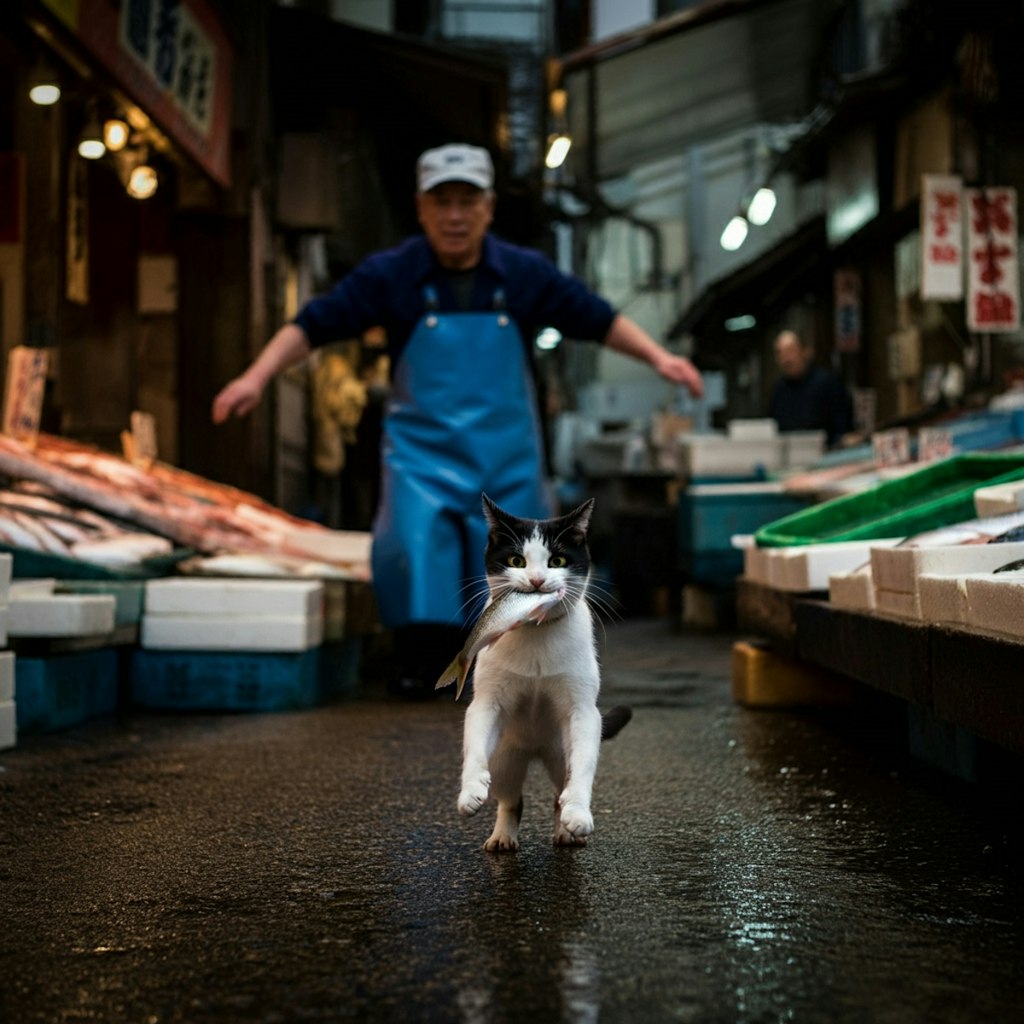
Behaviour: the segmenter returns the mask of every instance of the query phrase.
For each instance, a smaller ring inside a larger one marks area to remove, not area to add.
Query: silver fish
[[[901,543],[900,547],[921,547],[954,546],[964,544],[988,543],[1008,531],[1024,523],[1024,511],[995,516],[978,518],[929,530],[908,538]]]
[[[439,689],[457,681],[456,700],[460,698],[469,671],[478,653],[508,632],[530,622],[540,624],[565,595],[565,588],[552,592],[533,592],[507,591],[491,602],[480,615],[462,649],[440,676],[434,688]]]

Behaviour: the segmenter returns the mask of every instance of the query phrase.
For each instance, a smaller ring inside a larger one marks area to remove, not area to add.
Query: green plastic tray
[[[833,499],[768,523],[754,534],[756,545],[763,547],[797,546],[806,544],[902,537],[976,518],[973,494],[980,487],[1024,478],[1024,453],[1010,454],[969,453],[955,456],[897,479],[879,484],[863,492]]]

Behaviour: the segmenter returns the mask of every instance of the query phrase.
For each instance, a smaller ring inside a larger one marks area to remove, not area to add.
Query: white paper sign
[[[38,433],[44,397],[48,360],[48,350],[19,345],[10,351],[8,359],[3,426],[4,434],[33,444]]]
[[[961,179],[955,176],[923,175],[921,198],[921,299],[956,300],[963,298],[963,192]]]
[[[1018,330],[1020,325],[1020,296],[1017,231],[1017,189],[1006,187],[968,189],[964,192],[968,233],[968,285],[967,318],[968,328],[975,332],[1001,332]]]

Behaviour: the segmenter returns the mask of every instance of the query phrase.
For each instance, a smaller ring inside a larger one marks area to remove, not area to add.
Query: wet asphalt
[[[132,715],[50,736],[25,738],[15,751],[0,753],[0,1022],[189,1022],[393,1021],[514,1022],[966,1022],[1019,1020],[1024,998],[1024,928],[1019,785],[956,783],[908,760],[898,739],[899,713],[868,700],[856,708],[823,713],[750,711],[732,704],[729,687],[731,635],[679,633],[664,621],[634,620],[611,626],[603,643],[604,705],[626,701],[636,709],[633,723],[603,749],[595,791],[596,832],[585,850],[552,848],[551,791],[539,772],[530,778],[519,854],[485,855],[490,814],[463,821],[456,813],[462,707],[447,699],[409,703],[369,685],[345,703],[306,712],[247,715]]]

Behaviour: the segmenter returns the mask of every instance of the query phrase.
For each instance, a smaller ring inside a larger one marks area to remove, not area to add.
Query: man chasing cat
[[[396,631],[396,648],[403,662],[401,691],[416,697],[430,693],[471,607],[466,588],[482,586],[487,528],[479,506],[482,491],[518,517],[544,518],[552,514],[545,488],[540,423],[532,384],[530,344],[537,328],[551,325],[572,338],[596,341],[649,365],[665,379],[699,396],[704,385],[691,361],[667,351],[644,330],[572,276],[561,273],[542,253],[507,243],[489,232],[495,208],[493,164],[485,148],[451,143],[422,153],[417,164],[416,210],[424,234],[367,257],[326,294],[313,299],[277,331],[251,365],[216,395],[211,412],[214,424],[251,412],[274,375],[306,358],[314,347],[383,326],[393,367],[393,387],[384,421],[381,497],[373,529],[372,572],[382,623]]]

